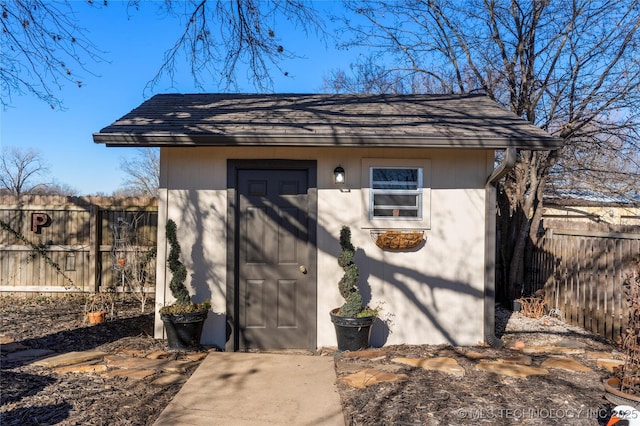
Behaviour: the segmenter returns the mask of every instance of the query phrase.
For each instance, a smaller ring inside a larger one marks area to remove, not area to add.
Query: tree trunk
[[[557,153],[541,152],[529,152],[520,152],[518,160],[514,169],[505,179],[499,192],[499,216],[497,222],[499,227],[500,243],[500,255],[502,271],[498,272],[497,299],[504,307],[509,307],[512,300],[526,295],[534,290],[531,272],[533,250],[538,242],[538,230],[542,220],[544,187],[546,183],[549,170],[555,161]]]

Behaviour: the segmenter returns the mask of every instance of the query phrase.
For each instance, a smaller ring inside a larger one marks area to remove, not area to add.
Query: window
[[[422,220],[422,204],[423,172],[422,168],[416,167],[370,167],[371,196],[370,201],[370,219],[382,218],[396,220]]]

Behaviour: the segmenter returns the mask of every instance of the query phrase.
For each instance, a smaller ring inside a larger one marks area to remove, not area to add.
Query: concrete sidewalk
[[[219,425],[224,426],[247,425],[285,425],[294,426],[311,425],[344,426],[344,419],[337,387],[333,356],[251,353],[211,352],[161,414],[153,425],[160,426],[195,425]]]

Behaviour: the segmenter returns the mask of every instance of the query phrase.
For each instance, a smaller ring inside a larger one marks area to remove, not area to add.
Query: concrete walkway
[[[344,426],[344,419],[336,383],[336,376],[333,357],[285,354],[211,352],[192,375],[154,423],[156,426],[201,425],[222,425],[226,426],[245,425],[287,425],[296,426],[311,425]]]

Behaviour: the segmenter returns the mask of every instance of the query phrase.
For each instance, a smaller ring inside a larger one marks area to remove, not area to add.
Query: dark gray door
[[[315,308],[316,298],[315,273],[309,273],[311,257],[310,252],[309,229],[308,170],[254,170],[238,170],[239,231],[238,240],[238,281],[236,299],[238,303],[238,344],[240,350],[254,349],[307,348],[315,344]]]

